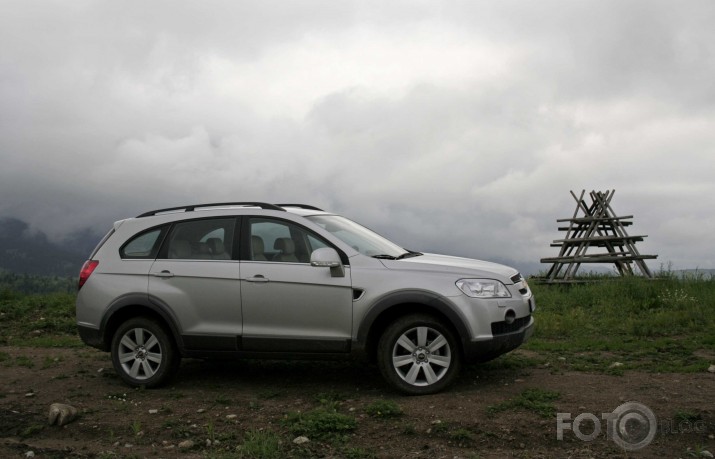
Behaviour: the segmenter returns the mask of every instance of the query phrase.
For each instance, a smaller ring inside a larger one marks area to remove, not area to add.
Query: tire
[[[144,317],[137,317],[124,322],[116,331],[112,339],[111,350],[113,366],[118,375],[130,386],[151,388],[162,385],[172,377],[178,368],[180,361],[180,357],[172,339],[164,327],[155,321]]]
[[[421,395],[437,393],[452,383],[458,375],[462,364],[462,357],[452,329],[432,316],[421,314],[415,314],[399,318],[387,327],[379,340],[377,352],[378,365],[383,376],[390,385],[401,392],[412,395]]]

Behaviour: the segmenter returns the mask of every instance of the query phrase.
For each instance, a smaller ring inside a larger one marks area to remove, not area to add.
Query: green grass
[[[432,427],[430,428],[431,432],[440,435],[447,434],[452,428],[451,422],[440,421],[442,420],[437,420],[432,422]]]
[[[321,392],[315,395],[313,398],[317,403],[324,405],[329,405],[337,402],[341,402],[347,399],[347,395],[340,392],[334,391],[329,391],[327,392]]]
[[[475,439],[472,434],[468,429],[463,428],[459,428],[450,433],[450,439],[460,444],[466,444],[471,442]]]
[[[45,426],[40,424],[31,424],[31,425],[22,430],[19,434],[20,437],[24,439],[31,437],[36,435],[44,430]]]
[[[4,291],[0,298],[0,345],[47,347],[64,347],[79,344],[75,315],[75,295],[67,293],[33,294],[26,294]]]
[[[491,415],[508,410],[524,410],[532,412],[543,418],[555,418],[556,410],[552,402],[558,399],[561,395],[557,392],[544,390],[535,388],[525,390],[515,398],[500,403],[496,405],[492,405],[487,408],[487,412]]]
[[[333,391],[327,392],[321,392],[317,394],[313,397],[314,401],[318,403],[323,410],[330,411],[337,411],[343,401],[347,399],[347,396],[341,393]]]
[[[137,436],[142,430],[142,426],[140,421],[136,420],[134,420],[130,426],[131,431],[134,436]]]
[[[281,440],[279,434],[269,431],[250,430],[245,433],[243,443],[237,449],[238,457],[242,458],[259,459],[277,459],[283,457],[281,445]]]
[[[648,280],[635,277],[572,285],[532,285],[537,303],[535,334],[523,349],[536,352],[556,367],[561,366],[571,370],[608,372],[617,374],[630,369],[660,372],[698,372],[707,369],[709,360],[695,353],[699,350],[715,353],[715,337],[712,331],[715,327],[715,279],[693,277],[681,279],[670,276],[657,280]],[[566,357],[565,364],[558,364],[557,357]],[[614,368],[616,361],[623,365]]]
[[[342,441],[347,439],[347,436],[356,429],[357,425],[356,418],[333,411],[320,408],[305,413],[293,412],[288,414],[283,421],[293,435],[300,436],[305,436],[312,440]]]
[[[703,419],[702,415],[693,411],[677,411],[674,416],[675,421],[679,423],[691,423],[699,421]]]
[[[372,417],[385,418],[392,418],[401,416],[403,414],[402,409],[395,401],[380,399],[369,404],[365,409],[366,413]]]
[[[34,368],[34,363],[32,359],[28,357],[24,356],[20,356],[15,358],[15,364],[18,366],[24,367],[29,369]]]

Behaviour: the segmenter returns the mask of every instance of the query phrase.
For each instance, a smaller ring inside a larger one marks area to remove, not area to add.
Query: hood
[[[444,255],[424,253],[423,255],[399,260],[380,260],[388,269],[402,269],[451,273],[464,277],[485,278],[493,278],[497,276],[504,278],[509,283],[514,283],[509,279],[519,272],[514,268],[499,264],[485,261]]]

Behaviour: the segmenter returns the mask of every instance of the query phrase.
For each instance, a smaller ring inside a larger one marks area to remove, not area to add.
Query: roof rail
[[[292,203],[294,204],[276,204],[277,206],[284,207],[294,207],[311,210],[322,211],[324,210],[314,206],[305,204],[298,204]]]
[[[285,211],[283,208],[273,204],[258,202],[224,202],[222,203],[212,203],[182,206],[160,209],[146,212],[136,217],[137,218],[141,218],[149,216],[153,216],[160,213],[178,211],[191,212],[198,208],[232,206],[259,207],[263,209]]]

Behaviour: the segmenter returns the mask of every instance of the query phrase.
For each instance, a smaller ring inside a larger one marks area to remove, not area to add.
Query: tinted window
[[[162,249],[161,258],[176,259],[228,260],[232,259],[233,236],[235,224],[235,218],[225,218],[221,219],[204,219],[181,222],[174,224],[168,237],[166,247]]]
[[[120,257],[127,259],[150,259],[155,258],[160,240],[160,236],[163,232],[163,228],[158,228],[141,233],[130,240],[120,249]]]
[[[298,225],[282,220],[252,218],[249,223],[250,231],[251,248],[248,259],[255,261],[263,261],[309,263],[312,251],[321,247],[329,247],[328,243],[318,236]]]

